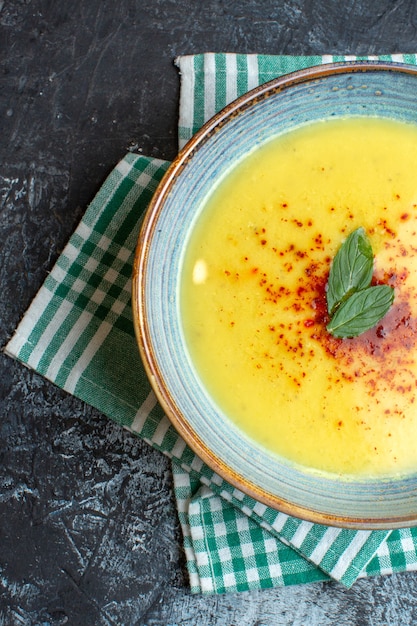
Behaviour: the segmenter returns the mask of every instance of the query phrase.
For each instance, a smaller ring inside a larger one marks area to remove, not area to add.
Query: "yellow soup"
[[[358,118],[320,122],[279,137],[245,157],[211,194],[190,237],[182,273],[181,302],[184,330],[191,357],[200,377],[215,401],[239,428],[263,446],[292,461],[325,471],[369,475],[417,470],[417,127],[389,120]],[[395,301],[389,313],[371,330],[353,339],[336,339],[327,332],[326,286],[332,258],[349,233],[361,226],[366,230],[375,255],[374,280],[395,287]]]

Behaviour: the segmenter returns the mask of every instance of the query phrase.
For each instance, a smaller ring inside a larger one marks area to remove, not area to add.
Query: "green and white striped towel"
[[[201,461],[178,435],[165,416],[151,389],[140,360],[134,336],[130,298],[132,262],[142,214],[168,166],[167,162],[128,153],[113,170],[86,211],[87,212],[4,350],[64,389],[92,405],[172,459],[175,490],[192,591],[206,593],[247,590],[333,579],[349,587],[358,577],[417,569],[417,530],[375,531],[352,531],[312,524],[280,513],[250,498],[224,481]],[[286,72],[345,57],[301,57],[223,54],[206,54],[181,57],[176,61],[181,73],[179,140],[181,145],[217,110],[248,89]],[[384,59],[417,64],[416,55],[384,55]]]

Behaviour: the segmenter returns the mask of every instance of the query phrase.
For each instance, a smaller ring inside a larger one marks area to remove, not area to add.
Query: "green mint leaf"
[[[373,253],[371,245],[363,228],[358,228],[349,235],[339,249],[334,259],[330,270],[327,288],[327,306],[329,315],[332,316],[343,301],[347,299],[354,293],[369,286],[371,282],[373,270]]]
[[[333,335],[340,338],[349,338],[357,336],[370,329],[378,323],[388,311],[393,302],[394,296],[394,289],[388,285],[377,285],[355,292],[343,302],[340,305],[336,312],[327,326],[327,330]]]

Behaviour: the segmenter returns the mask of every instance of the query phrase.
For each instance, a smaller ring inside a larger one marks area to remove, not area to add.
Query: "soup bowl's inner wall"
[[[364,527],[403,526],[405,521],[412,523],[417,515],[417,476],[362,480],[321,473],[297,466],[273,455],[242,433],[207,393],[189,357],[181,324],[180,297],[180,280],[183,257],[191,231],[203,208],[207,197],[232,168],[250,152],[278,135],[312,122],[336,117],[357,116],[386,117],[417,124],[417,106],[416,101],[417,73],[409,71],[378,69],[372,68],[368,71],[349,71],[316,77],[267,90],[246,101],[239,109],[230,109],[226,116],[200,136],[192,153],[180,158],[170,183],[156,200],[152,218],[145,227],[140,310],[145,359],[158,394],[174,424],[202,458],[224,477],[244,490],[273,506],[312,520]]]

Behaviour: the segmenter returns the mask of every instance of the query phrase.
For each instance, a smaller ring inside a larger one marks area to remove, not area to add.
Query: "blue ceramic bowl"
[[[133,299],[134,319],[139,347],[149,377],[158,398],[173,424],[192,449],[216,472],[246,493],[268,505],[297,517],[321,523],[356,528],[393,528],[417,524],[417,474],[367,479],[328,475],[295,465],[267,451],[240,431],[212,400],[197,374],[189,357],[182,329],[179,300],[180,274],[188,238],[207,196],[220,179],[253,148],[280,134],[316,120],[350,116],[377,116],[417,123],[417,70],[403,65],[361,62],[323,66],[280,78],[254,90],[232,103],[206,124],[186,146],[167,172],[152,201],[144,221],[138,244],[133,279]]]

